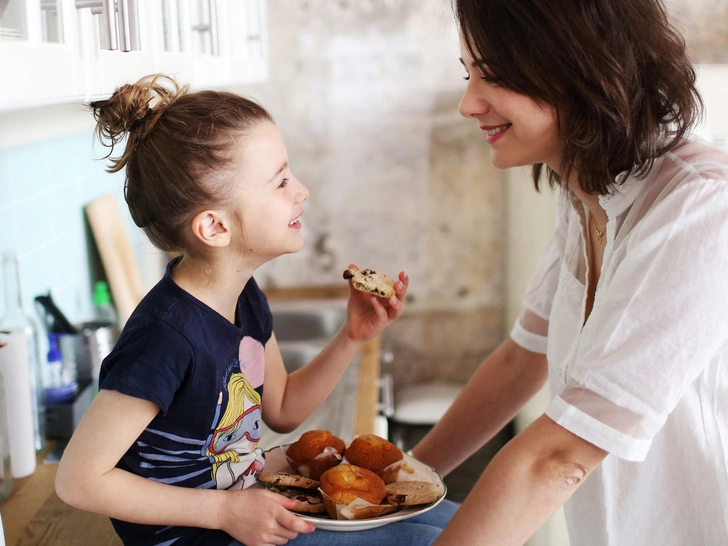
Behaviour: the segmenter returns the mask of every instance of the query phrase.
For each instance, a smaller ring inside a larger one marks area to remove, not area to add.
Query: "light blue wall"
[[[94,145],[91,130],[58,138],[0,150],[0,251],[11,250],[16,252],[19,258],[22,293],[26,309],[35,313],[33,298],[50,290],[57,304],[73,323],[91,319],[91,285],[103,275],[98,266],[97,251],[84,214],[84,205],[108,192],[115,193],[123,214],[128,217],[122,195],[123,173],[110,174],[105,172],[105,163],[97,159],[104,156],[104,149],[98,144]],[[6,312],[4,289],[0,288],[0,317]]]

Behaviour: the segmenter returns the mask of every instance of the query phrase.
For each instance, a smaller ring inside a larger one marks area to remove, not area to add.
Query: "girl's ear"
[[[228,217],[221,212],[216,210],[206,210],[199,213],[193,218],[191,226],[193,235],[206,245],[213,247],[225,247],[230,244],[231,238],[230,221]]]

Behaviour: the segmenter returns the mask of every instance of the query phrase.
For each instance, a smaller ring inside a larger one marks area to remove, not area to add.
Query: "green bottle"
[[[95,283],[92,301],[94,306],[95,314],[95,320],[106,325],[116,326],[118,318],[115,308],[111,301],[111,297],[107,283],[103,281],[99,281]]]

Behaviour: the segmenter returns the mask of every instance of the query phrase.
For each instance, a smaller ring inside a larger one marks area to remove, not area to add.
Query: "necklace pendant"
[[[598,243],[601,244],[602,242],[602,238],[604,234],[604,231],[600,231],[596,229],[595,230],[597,237]]]

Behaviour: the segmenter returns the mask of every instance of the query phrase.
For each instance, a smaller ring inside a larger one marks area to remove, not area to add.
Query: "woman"
[[[661,0],[455,0],[467,85],[459,110],[480,124],[496,167],[532,166],[536,188],[542,176],[560,190],[559,216],[553,239],[534,274],[523,303],[523,311],[508,338],[482,363],[450,410],[414,450],[415,456],[447,474],[506,424],[549,377],[552,401],[545,413],[499,452],[435,544],[522,544],[564,503],[571,545],[728,545],[728,315],[728,154],[689,134],[702,105],[682,38],[670,24]]]

